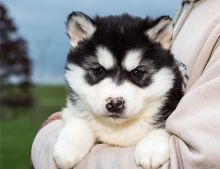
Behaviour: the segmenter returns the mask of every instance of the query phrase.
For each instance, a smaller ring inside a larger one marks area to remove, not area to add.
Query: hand
[[[58,112],[54,113],[50,116],[48,118],[41,126],[41,128],[45,126],[53,121],[58,120],[62,118],[62,116],[61,112]]]

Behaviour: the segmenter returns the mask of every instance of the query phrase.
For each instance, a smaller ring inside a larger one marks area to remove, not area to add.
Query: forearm
[[[214,60],[207,67],[200,78],[183,98],[177,108],[175,112],[168,118],[166,127],[169,132],[173,134],[170,140],[170,169],[186,169],[190,168],[197,169],[219,169],[220,161],[220,124],[219,126],[220,118],[220,51],[220,46],[215,52],[215,53],[212,57]]]
[[[134,147],[114,147],[104,144],[98,144],[94,146],[91,151],[86,158],[81,161],[74,169],[98,169],[96,168],[107,169],[117,168],[124,169],[142,169],[142,168],[137,166],[134,159]]]
[[[63,127],[63,123],[62,120],[56,120],[52,122],[40,129],[35,138],[32,146],[31,157],[34,169],[57,169],[56,165],[55,165],[53,157],[54,151],[54,146],[57,139],[58,135],[60,131]]]

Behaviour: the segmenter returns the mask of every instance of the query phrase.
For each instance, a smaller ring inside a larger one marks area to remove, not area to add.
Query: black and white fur
[[[156,169],[169,158],[169,154],[168,143],[169,135],[164,128],[166,120],[175,108],[182,96],[182,79],[180,73],[173,57],[169,50],[172,32],[172,21],[169,17],[164,16],[154,20],[149,18],[142,19],[138,17],[133,17],[126,14],[119,16],[97,17],[93,19],[80,12],[74,12],[69,15],[67,22],[67,31],[72,47],[68,55],[66,67],[65,75],[69,88],[69,95],[67,101],[67,105],[62,112],[65,125],[61,132],[55,145],[54,157],[59,168],[66,169],[72,168],[87,154],[94,144],[98,141],[112,145],[121,146],[129,146],[136,145],[135,154],[135,159],[137,163],[146,169]]]

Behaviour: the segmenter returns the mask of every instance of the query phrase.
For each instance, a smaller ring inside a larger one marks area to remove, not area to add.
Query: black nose
[[[109,112],[114,113],[120,113],[124,108],[124,100],[121,98],[108,98],[107,101],[106,108]]]

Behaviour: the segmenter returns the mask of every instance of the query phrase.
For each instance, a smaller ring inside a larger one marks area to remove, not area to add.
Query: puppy
[[[69,15],[67,22],[67,33],[70,39],[71,47],[67,59],[65,71],[65,76],[69,89],[66,107],[62,110],[62,115],[65,125],[61,132],[55,145],[54,155],[57,166],[63,169],[69,169],[73,167],[87,154],[97,141],[117,146],[136,146],[135,153],[135,157],[136,163],[146,169],[156,169],[169,159],[169,149],[168,145],[169,135],[164,129],[166,120],[176,107],[183,94],[182,89],[182,78],[174,59],[169,50],[172,32],[172,20],[166,16],[160,17],[156,19],[135,17],[125,14],[119,16],[97,17],[93,19],[80,12],[74,12]]]

